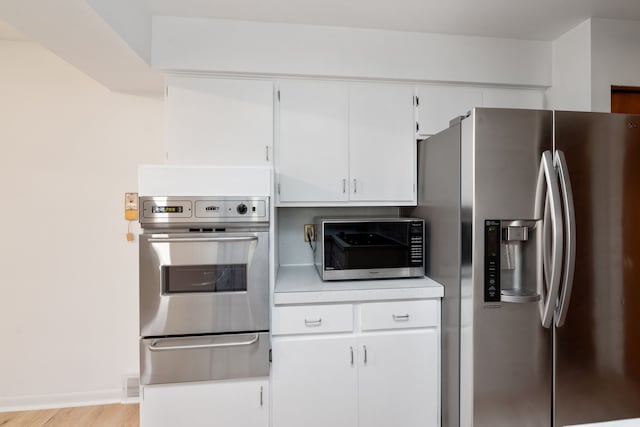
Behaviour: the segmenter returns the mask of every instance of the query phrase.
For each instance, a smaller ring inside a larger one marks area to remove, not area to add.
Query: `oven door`
[[[143,337],[156,336],[258,331],[268,331],[268,231],[260,232],[246,232],[151,234],[140,236],[140,333]]]

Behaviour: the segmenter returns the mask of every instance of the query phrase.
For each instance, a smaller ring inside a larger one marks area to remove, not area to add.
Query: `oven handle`
[[[218,348],[231,347],[242,346],[246,346],[251,345],[255,343],[259,340],[259,334],[255,334],[255,335],[252,339],[244,341],[221,343],[200,344],[196,345],[187,345],[167,346],[161,347],[155,346],[162,340],[158,339],[153,341],[149,346],[149,351],[165,351],[182,350],[199,349]]]
[[[245,237],[226,237],[204,238],[190,238],[179,238],[175,237],[171,238],[161,238],[157,237],[149,238],[147,242],[167,242],[171,243],[182,242],[217,242],[221,243],[236,242],[241,242],[258,240],[258,237],[254,236],[247,236]]]

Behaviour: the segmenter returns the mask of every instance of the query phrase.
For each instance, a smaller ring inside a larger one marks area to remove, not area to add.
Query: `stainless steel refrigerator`
[[[425,218],[427,273],[446,287],[443,303],[442,419],[444,427],[556,427],[610,420],[640,417],[640,116],[614,114],[477,108],[467,117],[453,122],[450,128],[419,143],[419,204],[409,215]]]

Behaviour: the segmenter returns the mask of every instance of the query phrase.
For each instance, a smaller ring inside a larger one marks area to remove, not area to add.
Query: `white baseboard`
[[[84,392],[17,396],[13,397],[0,397],[0,412],[9,412],[29,410],[84,406],[119,403],[122,403],[122,391],[119,387],[118,389],[113,389]]]

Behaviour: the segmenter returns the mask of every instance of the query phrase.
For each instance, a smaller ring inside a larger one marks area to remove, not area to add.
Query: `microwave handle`
[[[240,242],[255,241],[259,238],[255,236],[243,236],[241,237],[221,237],[203,238],[191,237],[183,238],[171,237],[163,238],[159,237],[155,237],[148,239],[148,242],[166,242],[170,243],[191,242],[212,242],[217,243]]]

